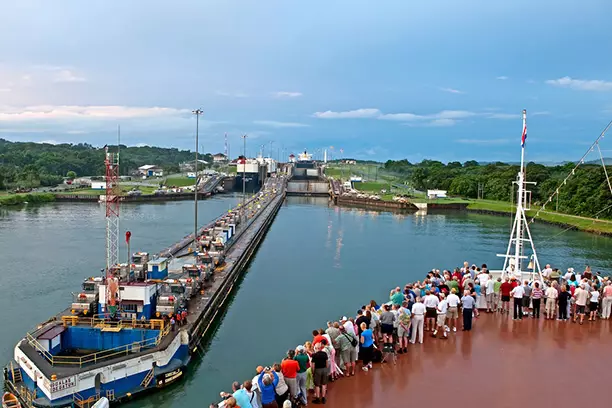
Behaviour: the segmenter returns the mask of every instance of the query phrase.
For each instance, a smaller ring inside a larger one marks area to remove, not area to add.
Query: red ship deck
[[[408,354],[398,355],[397,364],[377,364],[368,372],[358,371],[355,377],[341,379],[329,385],[326,407],[367,407],[448,406],[477,408],[482,407],[551,406],[572,404],[580,393],[578,389],[608,376],[612,363],[612,357],[606,351],[611,339],[612,325],[610,321],[585,322],[582,326],[574,323],[529,319],[514,322],[510,317],[481,313],[481,317],[475,321],[472,332],[450,333],[449,340],[433,339],[425,332],[424,344],[410,345]]]

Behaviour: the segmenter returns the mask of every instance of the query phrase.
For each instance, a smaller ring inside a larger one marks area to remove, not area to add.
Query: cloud
[[[215,91],[216,95],[227,97],[238,98],[247,98],[249,95],[245,93],[241,92],[233,92],[219,91]]]
[[[140,107],[118,106],[103,106],[49,105],[40,105],[21,108],[0,107],[0,123],[5,122],[25,122],[39,120],[51,121],[66,120],[98,119],[111,120],[138,118],[167,117],[173,117],[189,115],[190,111],[187,109],[180,109],[161,107]]]
[[[510,79],[506,76],[497,76],[496,79],[499,80],[505,80]]]
[[[459,122],[459,120],[479,115],[478,113],[464,110],[444,110],[437,113],[423,115],[411,113],[394,113],[384,114],[379,109],[371,108],[364,108],[350,111],[340,112],[327,111],[325,112],[316,112],[313,116],[319,118],[329,119],[366,118],[403,122],[412,125],[414,124],[426,126],[451,126]]]
[[[307,127],[310,125],[301,123],[293,122],[286,122],[266,120],[256,120],[258,121],[253,121],[254,124],[276,128],[290,128]]]
[[[408,121],[421,120],[425,118],[424,116],[410,113],[398,113],[394,114],[382,114],[377,118],[383,120]]]
[[[558,79],[544,81],[548,84],[559,87],[563,87],[572,89],[576,90],[589,91],[612,91],[612,82],[603,80],[590,80],[572,79],[569,75]]]
[[[456,89],[450,88],[438,88],[442,91],[450,93],[458,94],[462,94],[465,93],[461,91]]]
[[[49,144],[56,145],[60,144],[62,143],[56,140],[52,139],[50,140],[43,140],[39,142],[45,144]]]
[[[86,78],[83,77],[76,74],[72,71],[68,69],[61,69],[63,70],[58,70],[55,74],[53,80],[53,82],[85,82]]]
[[[11,89],[9,88],[0,88],[0,93],[6,93],[11,92]]]
[[[277,91],[279,92],[274,92],[273,95],[277,98],[291,98],[300,97],[304,95],[300,92],[295,92],[281,91]]]
[[[328,119],[342,119],[365,118],[376,118],[380,116],[382,112],[378,109],[370,108],[362,108],[362,109],[340,112],[329,111],[321,112],[316,112],[312,115],[317,118]]]
[[[552,114],[548,111],[535,111],[537,112],[529,113],[528,114],[528,115],[533,116],[539,116],[548,115]]]
[[[86,134],[89,132],[82,130],[70,130],[65,132],[68,134],[75,135],[82,134]]]
[[[512,140],[508,139],[458,139],[457,142],[460,143],[464,144],[485,145],[500,145],[509,143]]]
[[[437,119],[427,123],[427,126],[437,127],[454,126],[457,122],[456,120],[452,119]]]
[[[522,118],[521,114],[501,113],[492,113],[485,115],[487,118],[494,119],[513,119]]]

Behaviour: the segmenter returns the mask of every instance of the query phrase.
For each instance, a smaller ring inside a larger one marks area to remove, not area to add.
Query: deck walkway
[[[519,405],[527,407],[542,406],[550,407],[576,404],[578,400],[591,401],[596,405],[603,404],[601,394],[583,394],[589,389],[607,378],[612,360],[606,351],[612,331],[612,321],[585,322],[583,326],[574,323],[529,319],[515,322],[511,318],[481,313],[481,317],[475,321],[473,331],[452,333],[447,341],[425,337],[424,344],[411,345],[408,354],[398,355],[397,365],[387,364],[375,364],[374,369],[366,373],[359,370],[355,377],[341,379],[330,384],[326,407],[390,408],[412,406],[484,407],[513,408]]]

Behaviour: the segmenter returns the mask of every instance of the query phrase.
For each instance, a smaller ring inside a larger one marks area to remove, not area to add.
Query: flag
[[[523,127],[522,135],[521,140],[521,146],[524,147],[525,145],[526,140],[527,136],[526,122],[524,122]]]

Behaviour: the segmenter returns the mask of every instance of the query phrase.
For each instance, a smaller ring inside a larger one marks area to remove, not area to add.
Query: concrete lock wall
[[[327,194],[329,190],[329,185],[327,182],[317,181],[290,181],[288,184],[287,192],[291,193],[314,194]]]

